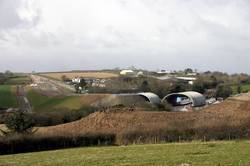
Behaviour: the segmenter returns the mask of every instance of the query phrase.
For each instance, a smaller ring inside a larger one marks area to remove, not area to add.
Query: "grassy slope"
[[[79,109],[80,107],[80,106],[73,103],[75,103],[74,99],[77,97],[50,97],[42,95],[37,92],[33,90],[29,90],[31,91],[28,91],[27,96],[29,100],[35,111],[49,111],[62,108],[73,109]]]
[[[17,107],[17,102],[15,94],[15,87],[7,85],[0,85],[0,107],[4,108],[13,107]]]
[[[242,85],[242,90],[245,91],[250,91],[250,84],[245,84],[247,85]]]
[[[32,90],[28,90],[27,96],[31,104],[36,112],[52,111],[62,109],[76,110],[86,106],[90,106],[91,104],[92,103],[103,97],[101,95],[97,95],[79,96],[69,96],[55,97],[51,97],[45,96],[31,89]]]
[[[13,85],[19,85],[31,83],[31,79],[27,76],[21,76],[17,77],[11,78],[4,84]]]
[[[217,165],[250,165],[250,160],[249,156],[250,152],[250,141],[231,141],[229,142],[217,142],[201,143],[197,142],[193,143],[177,143],[169,144],[147,145],[135,145],[123,147],[104,147],[80,148],[43,152],[31,153],[12,155],[0,156],[0,165],[6,166],[11,165],[18,165],[22,166],[33,165],[51,165],[55,166],[83,165],[98,165],[102,166],[119,165],[140,165],[144,166],[149,165],[180,165],[184,163],[187,163],[193,166],[198,165],[208,166]]]
[[[245,85],[241,85],[241,90],[242,92],[246,92],[250,91],[250,84],[243,84]],[[233,94],[237,94],[237,86],[235,85],[236,86],[232,86]]]

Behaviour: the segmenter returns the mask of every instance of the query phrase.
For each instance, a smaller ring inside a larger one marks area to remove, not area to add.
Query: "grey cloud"
[[[250,38],[250,5],[248,0],[206,0],[202,1],[198,0],[108,0],[103,3],[102,0],[84,1],[85,2],[74,0],[70,1],[64,0],[45,0],[35,1],[42,4],[37,12],[37,17],[30,21],[21,19],[17,14],[17,10],[20,6],[24,6],[29,0],[22,1],[8,0],[0,0],[0,19],[5,21],[0,22],[0,29],[9,29],[0,35],[1,58],[4,57],[0,64],[0,70],[23,70],[27,71],[36,70],[46,71],[51,70],[84,69],[92,69],[111,68],[119,66],[124,67],[132,65],[142,68],[150,69],[165,68],[170,70],[181,69],[188,67],[196,68],[200,70],[219,70],[231,72],[250,72],[250,66],[247,64],[250,60],[249,52]],[[4,17],[1,11],[9,9]],[[72,9],[68,7],[67,3],[71,5]],[[62,5],[58,9],[58,3]],[[98,6],[101,2],[102,6]]]
[[[15,27],[23,23],[22,22],[22,21],[18,15],[16,9],[21,5],[21,1],[17,0],[0,0],[0,29],[6,29]]]
[[[18,10],[22,8],[28,8],[28,4],[29,0],[0,0],[0,32],[3,31],[7,31],[11,29],[25,28],[29,28],[38,24],[40,20],[40,14],[41,14],[39,10],[37,11],[37,15],[32,18],[32,20],[26,20],[20,17],[19,13],[18,15]]]

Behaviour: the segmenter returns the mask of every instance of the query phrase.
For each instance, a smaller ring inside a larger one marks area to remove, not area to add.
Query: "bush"
[[[30,135],[16,134],[18,135],[13,135],[8,137],[0,138],[0,154],[12,154],[17,153],[32,152],[36,151],[49,150],[65,148],[84,146],[103,145],[114,145],[115,141],[115,136],[111,134],[86,135],[68,136],[40,136]]]
[[[32,113],[31,116],[33,117],[35,124],[35,126],[48,126],[57,125],[65,123],[67,123],[78,120],[89,115],[90,114],[96,111],[97,109],[93,107],[84,107],[78,110],[71,110],[65,109],[63,110],[61,109],[57,111],[50,112]]]
[[[185,122],[177,121],[172,124],[168,124],[167,126],[163,126],[153,129],[149,129],[151,128],[146,129],[138,128],[128,129],[122,132],[117,135],[117,144],[124,145],[131,144],[153,143],[168,142],[175,142],[186,141],[201,140],[205,141],[214,140],[221,140],[242,139],[249,138],[249,132],[250,120],[243,120],[240,125],[236,125],[228,124],[227,120],[223,121],[217,123],[212,127],[208,124],[201,125],[201,123],[199,127],[195,126],[195,124],[190,121]],[[189,125],[182,125],[187,124]]]
[[[144,80],[139,88],[140,91],[145,92],[149,92],[151,90],[149,86],[149,84],[147,80]]]
[[[224,99],[228,97],[233,94],[233,91],[231,87],[227,85],[220,85],[217,89],[216,95],[217,99],[219,97],[225,98]]]
[[[205,88],[204,83],[202,80],[198,80],[196,81],[195,81],[193,85],[192,90],[203,94],[205,92]]]
[[[32,130],[35,124],[33,118],[29,115],[31,114],[24,113],[20,111],[18,112],[12,113],[5,118],[4,122],[6,126],[9,130],[10,132],[8,133],[31,133],[34,131]]]

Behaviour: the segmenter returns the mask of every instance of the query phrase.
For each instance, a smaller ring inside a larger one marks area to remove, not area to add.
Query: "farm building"
[[[150,92],[147,92],[143,93],[138,93],[139,96],[141,96],[147,101],[154,105],[160,105],[161,104],[161,100],[158,95],[155,94]]]
[[[136,75],[137,77],[141,77],[145,75],[144,74],[142,71],[139,71]]]
[[[136,76],[136,73],[132,70],[122,70],[120,73],[121,76]]]
[[[117,105],[132,106],[141,106],[149,104],[150,105],[157,106],[161,104],[161,100],[160,99],[157,95],[153,93],[148,92],[146,93],[137,93],[119,94],[115,94],[107,97],[103,99],[98,103],[96,104],[99,106],[113,106]]]
[[[78,84],[81,82],[81,78],[77,77],[73,78],[71,81],[73,82],[71,83]]]
[[[167,70],[161,70],[156,72],[158,73],[156,74],[170,74],[171,72]]]
[[[173,106],[180,106],[191,105],[193,107],[200,107],[206,105],[206,101],[204,96],[201,94],[197,92],[191,91],[186,92],[174,93],[168,95],[165,97],[164,97],[162,101],[163,103],[166,102],[172,105]]]
[[[194,81],[197,80],[196,78],[192,77],[175,77],[176,79],[182,82],[187,83],[191,85],[193,85]]]

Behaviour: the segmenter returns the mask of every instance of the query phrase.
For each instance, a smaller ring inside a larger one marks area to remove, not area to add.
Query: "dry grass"
[[[7,127],[3,124],[0,124],[0,130],[6,131],[7,131]],[[0,136],[4,134],[0,131]]]
[[[59,80],[61,80],[62,76],[64,75],[69,78],[71,79],[75,77],[92,78],[111,78],[118,77],[118,75],[113,73],[103,72],[63,72],[61,73],[48,73],[42,74],[40,75],[52,78]]]
[[[211,129],[220,127],[229,126],[233,128],[243,126],[250,123],[250,105],[249,101],[236,100],[238,98],[234,98],[224,101],[223,103],[211,106],[201,111],[195,112],[146,112],[141,109],[138,109],[132,112],[127,110],[126,108],[122,109],[113,108],[113,109],[102,112],[97,112],[90,115],[78,121],[66,124],[56,126],[40,128],[38,134],[74,135],[79,133],[83,134],[88,133],[108,133],[119,134],[128,131],[152,131],[162,129],[162,130],[189,129]]]

